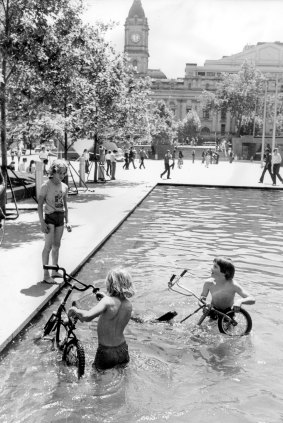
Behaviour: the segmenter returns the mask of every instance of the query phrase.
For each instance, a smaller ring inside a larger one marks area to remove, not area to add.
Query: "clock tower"
[[[137,72],[141,74],[147,74],[148,70],[148,60],[149,56],[148,49],[148,35],[149,29],[147,20],[140,0],[134,0],[125,23],[125,46],[124,50],[126,54],[127,53],[131,60],[132,65],[136,68]]]

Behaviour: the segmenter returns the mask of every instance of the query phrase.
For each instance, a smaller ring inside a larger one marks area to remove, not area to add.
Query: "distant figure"
[[[46,158],[48,161],[48,153],[45,148],[44,145],[41,149],[41,150],[39,154],[39,159],[43,162]]]
[[[178,168],[181,169],[183,164],[183,154],[182,150],[179,150],[178,157],[179,155],[178,160]]]
[[[19,172],[26,172],[27,160],[26,156],[25,158],[24,156],[21,163],[20,163],[18,168]]]
[[[229,157],[229,163],[231,164],[232,163],[234,159],[234,155],[232,150],[230,150]]]
[[[133,164],[133,168],[136,169],[135,162],[136,154],[136,150],[132,147],[130,147],[129,158],[129,167],[131,163]]]
[[[175,165],[176,152],[175,147],[172,154],[172,163],[170,167],[172,168],[172,171],[174,169]]]
[[[202,163],[203,165],[205,161],[205,157],[206,153],[204,149],[202,152]]]
[[[168,149],[164,157],[164,165],[165,169],[163,173],[162,172],[160,176],[161,180],[163,176],[166,172],[167,174],[167,179],[171,179],[170,176],[170,160],[172,157],[170,153],[170,149],[169,151]]]
[[[36,165],[34,160],[31,160],[28,168],[28,173],[35,174],[36,169]]]
[[[260,178],[259,181],[259,183],[263,183],[264,181],[264,177],[266,172],[268,171],[270,175],[272,181],[273,181],[273,177],[271,167],[271,163],[272,157],[270,148],[267,147],[265,150],[264,159],[265,164]]]
[[[111,180],[115,180],[116,168],[116,161],[115,152],[118,152],[115,150],[113,150],[110,155],[111,165]]]
[[[144,170],[145,168],[144,162],[145,158],[149,158],[148,157],[144,149],[144,147],[142,147],[139,153],[140,159],[140,164],[139,168],[140,170],[143,166]]]
[[[110,177],[111,175],[111,150],[108,150],[108,151],[105,156],[107,168],[106,169],[106,175]]]
[[[195,159],[195,149],[193,149],[192,154],[192,163],[194,163]]]
[[[277,176],[281,183],[283,183],[283,180],[280,174],[279,173],[282,159],[280,154],[278,150],[278,148],[274,148],[272,156],[272,169],[273,181],[273,185],[276,185],[276,178]]]
[[[125,161],[123,167],[124,168],[122,169],[129,170],[129,150],[127,147],[124,152],[124,157]]]
[[[84,152],[83,150],[82,156],[85,160],[85,173],[87,174],[89,173],[90,159],[90,155],[88,149],[84,149]]]

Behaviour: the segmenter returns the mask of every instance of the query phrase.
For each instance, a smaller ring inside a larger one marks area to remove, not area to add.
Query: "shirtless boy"
[[[128,346],[125,340],[124,334],[124,330],[130,319],[132,311],[132,305],[128,299],[134,294],[131,277],[127,271],[123,269],[116,269],[109,271],[106,280],[106,284],[107,294],[101,293],[97,295],[102,297],[98,304],[88,311],[80,309],[74,306],[69,309],[69,317],[76,317],[83,322],[88,322],[99,316],[97,327],[98,341],[98,347],[93,365],[99,370],[105,370],[119,364],[125,364],[129,362]]]
[[[214,259],[211,274],[213,281],[210,280],[205,282],[203,288],[201,295],[201,299],[205,301],[209,292],[211,295],[211,305],[222,311],[227,311],[227,309],[239,310],[243,304],[251,305],[255,303],[255,299],[237,283],[233,279],[235,271],[235,267],[230,259],[223,258],[219,257]],[[235,299],[235,294],[238,294],[241,298]]]

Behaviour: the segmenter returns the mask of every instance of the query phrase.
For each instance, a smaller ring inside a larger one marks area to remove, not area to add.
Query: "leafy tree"
[[[167,107],[164,101],[158,101],[151,110],[150,113],[149,118],[151,133],[153,140],[153,145],[162,144],[166,144],[171,143],[175,135],[176,131],[176,123],[174,119],[174,115],[172,111]]]
[[[80,1],[72,0],[44,0],[40,1],[34,0],[0,0],[0,47],[2,74],[0,89],[1,129],[1,144],[2,166],[5,171],[7,164],[7,124],[8,112],[11,100],[19,96],[21,82],[25,82],[22,93],[30,100],[33,94],[33,88],[36,88],[41,78],[46,72],[45,62],[46,54],[46,40],[49,40],[49,45],[56,45],[56,39],[51,40],[53,33],[52,27],[54,21],[60,17],[62,21],[70,13],[74,19],[80,7]],[[5,192],[0,201],[0,205],[5,209]],[[31,80],[38,82],[28,85],[27,81],[31,82]]]
[[[178,138],[179,142],[184,143],[187,138],[195,137],[199,131],[201,127],[201,122],[199,117],[196,111],[192,110],[187,113],[187,114],[183,120],[178,123]]]
[[[236,74],[223,73],[221,82],[219,83],[215,95],[214,93],[205,91],[201,97],[201,102],[203,106],[210,110],[230,112],[232,117],[235,119],[237,130],[237,135],[239,136],[241,132],[243,124],[246,126],[253,122],[255,114],[260,115],[259,111],[262,107],[262,101],[264,89],[264,83],[265,79],[263,75],[254,65],[247,62],[244,62],[239,72]]]

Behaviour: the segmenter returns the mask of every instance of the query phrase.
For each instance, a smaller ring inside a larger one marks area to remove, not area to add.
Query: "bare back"
[[[97,330],[98,336],[98,340],[99,344],[106,346],[117,346],[125,341],[124,334],[124,330],[130,319],[132,311],[132,304],[126,299],[122,300],[116,297],[107,297],[107,305],[106,309],[100,316],[98,322]]]

